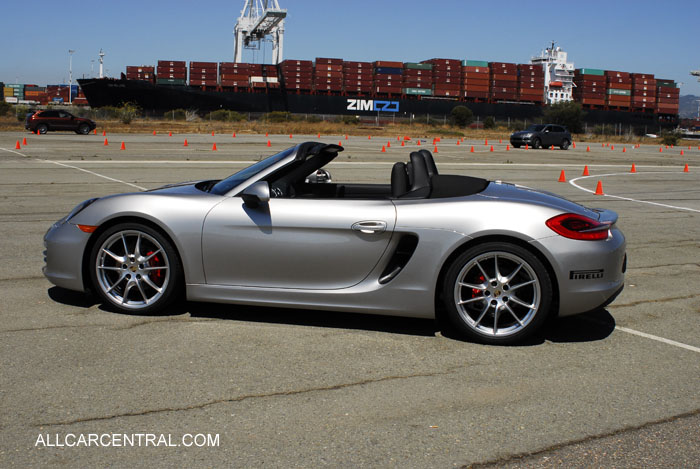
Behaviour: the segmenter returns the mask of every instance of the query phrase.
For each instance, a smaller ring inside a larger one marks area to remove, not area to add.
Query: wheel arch
[[[528,251],[541,261],[552,281],[552,313],[550,317],[558,314],[559,306],[559,282],[555,271],[547,256],[534,246],[523,239],[507,235],[485,235],[478,237],[469,239],[455,248],[444,261],[440,269],[436,282],[434,286],[435,296],[434,300],[436,317],[444,313],[444,308],[441,300],[442,286],[447,272],[452,263],[459,255],[477,245],[492,242],[504,242],[516,245]]]
[[[182,274],[184,279],[186,274],[181,254],[178,246],[170,235],[167,230],[154,221],[147,218],[131,215],[127,216],[120,216],[110,219],[99,226],[91,235],[85,247],[81,264],[83,283],[84,290],[92,290],[93,287],[90,274],[89,261],[89,257],[96,242],[100,235],[110,228],[122,223],[138,223],[149,227],[155,230],[169,241],[175,251],[182,269]]]

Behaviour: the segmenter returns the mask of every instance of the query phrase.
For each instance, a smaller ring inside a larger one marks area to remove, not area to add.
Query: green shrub
[[[681,137],[679,133],[672,131],[665,131],[661,133],[661,140],[664,145],[678,145],[681,139]]]
[[[549,105],[545,110],[543,114],[544,118],[547,123],[558,124],[566,126],[571,133],[581,133],[583,129],[583,125],[585,114],[580,103],[569,101]]]
[[[484,121],[483,125],[485,129],[491,129],[495,128],[496,124],[495,118],[492,116],[487,116],[484,120]]]
[[[341,117],[341,119],[342,123],[348,125],[356,125],[360,123],[360,118],[357,116],[353,116],[345,115]]]
[[[467,107],[463,105],[458,105],[453,108],[451,112],[451,118],[455,125],[461,127],[465,127],[469,125],[473,120],[473,114],[471,110]]]
[[[228,121],[229,115],[229,111],[224,109],[220,109],[209,113],[207,117],[208,120],[223,121]]]
[[[278,111],[274,111],[268,113],[263,116],[263,119],[268,122],[278,123],[282,122],[286,122],[292,120],[289,112]]]
[[[168,111],[162,116],[166,119],[170,119],[176,121],[182,121],[186,120],[187,114],[186,110],[182,109],[173,109],[175,110]]]
[[[1,101],[0,102],[0,117],[7,115],[9,113],[12,106],[8,103],[3,100]]]
[[[26,119],[26,115],[29,111],[29,107],[22,105],[16,105],[14,109],[16,117],[19,122],[24,122]]]
[[[135,118],[139,116],[140,112],[140,108],[136,104],[132,103],[125,103],[118,109],[118,117],[120,121],[124,124],[130,124]]]

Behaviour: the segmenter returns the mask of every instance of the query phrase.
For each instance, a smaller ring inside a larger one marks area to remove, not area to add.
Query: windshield
[[[291,147],[277,154],[268,157],[238,172],[219,182],[213,186],[210,192],[217,195],[224,195],[232,189],[258,173],[268,168],[288,156],[294,151],[296,147]]]
[[[526,130],[526,131],[537,132],[541,131],[544,129],[545,125],[537,124],[531,124]]]

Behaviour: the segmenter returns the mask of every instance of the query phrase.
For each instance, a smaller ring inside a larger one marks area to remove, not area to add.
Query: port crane
[[[259,49],[262,41],[270,35],[272,44],[272,63],[277,64],[282,61],[283,52],[284,21],[288,10],[280,8],[277,0],[245,0],[244,6],[234,28],[234,62],[241,63],[243,49]]]

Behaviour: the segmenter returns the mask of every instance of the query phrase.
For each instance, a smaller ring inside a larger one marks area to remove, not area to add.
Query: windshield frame
[[[282,151],[267,157],[251,165],[246,167],[224,179],[218,182],[208,191],[213,194],[222,196],[235,195],[243,189],[248,186],[247,182],[251,183],[255,182],[276,169],[287,164],[295,158],[298,146],[296,145],[283,150]]]

